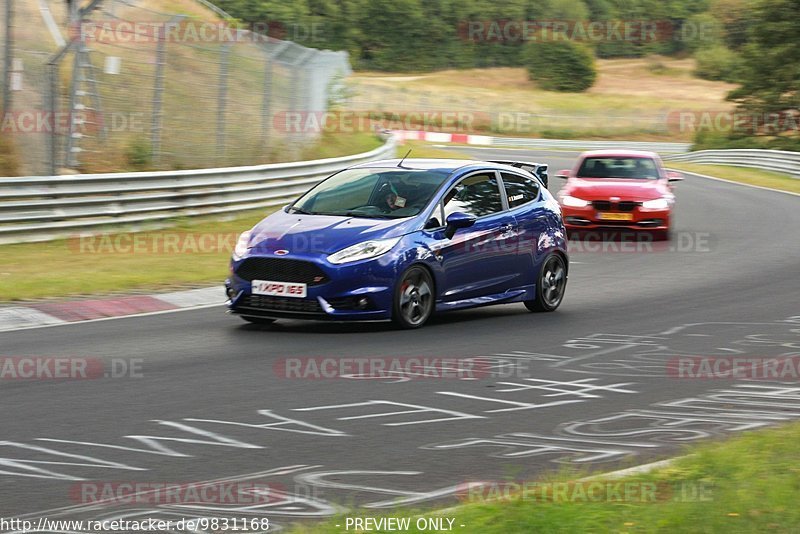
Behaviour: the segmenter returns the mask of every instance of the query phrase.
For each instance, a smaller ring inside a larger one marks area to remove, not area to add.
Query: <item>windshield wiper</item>
[[[312,215],[316,214],[316,213],[303,210],[303,209],[292,206],[290,209],[291,209],[293,213],[305,214],[306,215]]]
[[[387,214],[373,214],[352,210],[354,211],[347,211],[344,215],[349,217],[364,218],[389,219],[396,218],[392,216]]]

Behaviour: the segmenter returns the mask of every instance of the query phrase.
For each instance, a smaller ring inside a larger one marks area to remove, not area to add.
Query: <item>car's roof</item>
[[[362,163],[354,166],[351,168],[384,168],[386,169],[395,168],[415,170],[429,170],[449,173],[459,169],[467,170],[471,168],[479,168],[504,169],[520,171],[521,170],[507,165],[484,161],[476,160],[454,159],[441,158],[437,159],[430,158],[408,158],[404,160],[398,159],[393,159]],[[402,167],[397,166],[402,160]]]
[[[615,149],[606,149],[602,150],[589,151],[581,153],[581,158],[594,157],[644,157],[657,159],[659,157],[656,152],[635,150]]]

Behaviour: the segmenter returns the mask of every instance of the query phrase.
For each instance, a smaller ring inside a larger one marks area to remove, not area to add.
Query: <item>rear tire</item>
[[[412,266],[401,275],[395,290],[392,319],[396,326],[403,329],[421,328],[433,314],[435,303],[434,286],[432,278],[428,270],[420,266]]]
[[[566,265],[563,258],[557,254],[552,254],[544,260],[537,279],[535,299],[526,301],[524,303],[527,309],[532,312],[551,312],[556,310],[562,302],[566,286],[567,278],[567,274]]]
[[[257,317],[245,316],[240,317],[245,321],[253,324],[262,325],[269,325],[275,322],[277,319]]]

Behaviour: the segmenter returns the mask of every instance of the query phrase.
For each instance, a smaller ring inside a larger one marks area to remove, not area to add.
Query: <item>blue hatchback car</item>
[[[547,189],[546,166],[524,162],[503,162],[439,159],[383,160],[354,166],[333,174],[289,205],[269,216],[239,237],[232,259],[226,289],[229,311],[252,323],[266,324],[280,318],[346,320],[391,320],[403,328],[419,328],[436,312],[520,301],[531,311],[554,311],[563,300],[568,274],[566,234],[559,205]]]

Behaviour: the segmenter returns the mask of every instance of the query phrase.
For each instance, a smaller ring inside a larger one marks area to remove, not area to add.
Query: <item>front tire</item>
[[[434,286],[432,278],[428,270],[420,266],[412,266],[402,274],[395,290],[392,320],[399,327],[405,329],[412,329],[422,327],[432,315],[435,305]]]
[[[537,278],[536,293],[535,298],[524,302],[527,309],[532,312],[551,312],[556,310],[562,302],[565,290],[567,279],[567,273],[565,261],[559,254],[552,254],[547,257],[543,263]]]

